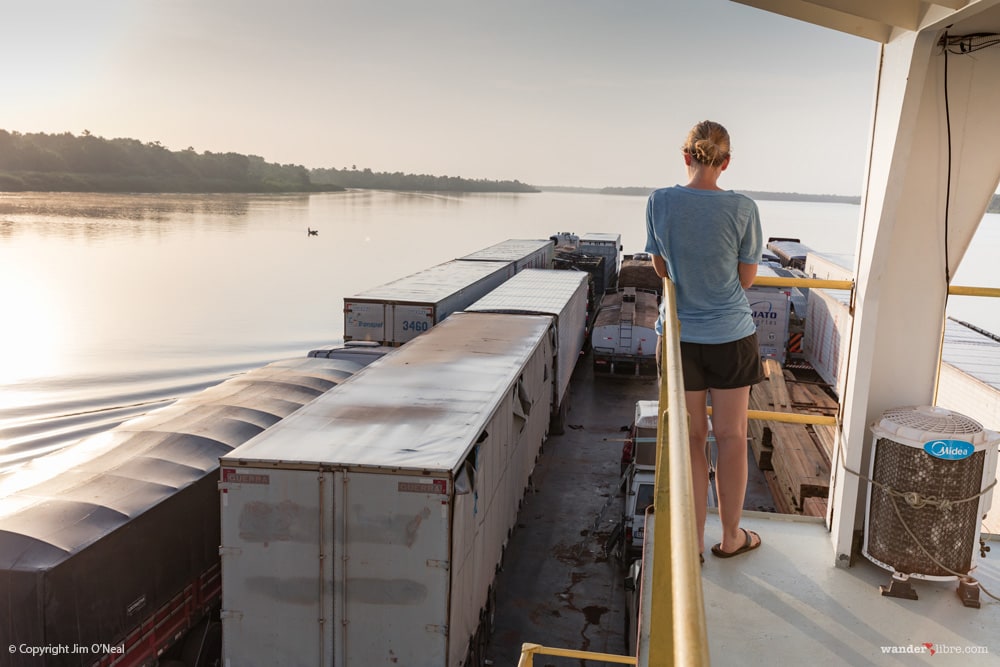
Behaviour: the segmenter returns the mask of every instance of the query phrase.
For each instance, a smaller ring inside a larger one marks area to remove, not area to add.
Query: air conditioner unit
[[[866,513],[866,526],[863,553],[869,560],[894,573],[894,582],[912,577],[933,580],[951,580],[965,577],[973,568],[973,556],[979,540],[981,520],[990,505],[992,490],[982,493],[995,481],[999,434],[986,430],[975,420],[942,408],[922,406],[897,408],[886,411],[872,429],[875,438],[871,461]],[[914,592],[902,596],[915,598]]]

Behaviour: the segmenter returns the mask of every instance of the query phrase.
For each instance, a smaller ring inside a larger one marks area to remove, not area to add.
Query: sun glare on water
[[[31,378],[52,375],[58,371],[60,354],[59,341],[69,333],[60,315],[55,298],[45,285],[21,281],[0,266],[0,390]],[[5,402],[5,392],[0,391],[0,408]]]

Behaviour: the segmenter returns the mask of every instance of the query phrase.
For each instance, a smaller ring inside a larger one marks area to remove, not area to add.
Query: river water
[[[645,197],[552,192],[533,194],[434,194],[350,191],[299,195],[128,195],[49,193],[0,194],[0,471],[252,368],[342,340],[342,297],[511,238],[547,238],[558,231],[621,233],[626,254],[643,250]],[[792,236],[825,253],[853,254],[860,207],[843,204],[760,201],[765,236]],[[990,214],[982,225],[953,283],[1000,287],[992,263],[1000,253],[1000,216]],[[1000,306],[967,298],[952,298],[950,314],[1000,333]]]

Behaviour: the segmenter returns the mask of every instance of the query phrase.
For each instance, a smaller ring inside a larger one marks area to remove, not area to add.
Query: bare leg
[[[750,386],[733,389],[711,389],[713,412],[712,424],[718,450],[716,477],[720,519],[722,527],[721,550],[730,552],[746,545],[747,535],[739,528],[747,485],[748,470],[747,455],[747,414]]]
[[[704,532],[706,521],[709,480],[708,475],[708,461],[706,457],[706,446],[708,429],[707,406],[707,391],[686,391],[685,396],[689,419],[689,440],[693,488],[699,545],[699,552],[704,552]]]

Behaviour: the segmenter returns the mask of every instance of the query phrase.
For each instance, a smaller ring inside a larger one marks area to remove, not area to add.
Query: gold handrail
[[[810,278],[795,278],[775,276],[758,276],[754,279],[753,286],[786,287],[818,288],[851,290],[854,286],[854,280],[837,280]]]
[[[964,286],[950,285],[948,291],[950,295],[969,296],[992,297],[996,298],[1000,296],[1000,288]]]
[[[839,423],[836,416],[828,415],[820,415],[805,413],[777,412],[773,411],[752,410],[748,410],[747,414],[749,420],[762,420],[795,424],[822,425],[835,426]],[[712,413],[712,406],[708,406],[707,411],[710,416]]]
[[[836,289],[852,290],[855,285],[854,280],[842,280],[807,278],[798,278],[775,276],[758,276],[754,279],[753,286],[772,287],[790,287]],[[992,287],[986,287],[952,285],[948,286],[948,294],[955,296],[970,296],[1000,298],[1000,288]]]
[[[637,665],[636,657],[585,651],[547,647],[531,643],[523,643],[521,657],[518,663],[518,667],[533,667],[533,655],[545,655],[599,661],[618,664]]]
[[[648,655],[640,656],[640,664],[692,666],[709,665],[708,642],[698,554],[687,415],[680,355],[679,325],[676,313],[676,296],[673,282],[663,279],[664,312],[668,314],[662,338],[662,376],[660,385],[655,482],[653,507],[657,514],[653,530],[654,543],[659,546],[652,559],[651,590],[641,594],[650,598],[649,619],[641,624],[648,637]]]

